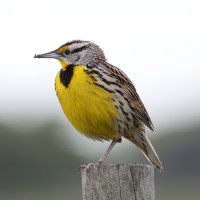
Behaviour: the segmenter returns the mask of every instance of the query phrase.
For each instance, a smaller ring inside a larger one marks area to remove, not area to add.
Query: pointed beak
[[[35,54],[34,58],[49,58],[60,59],[64,56],[62,54],[56,53],[56,50],[46,53],[42,54]]]

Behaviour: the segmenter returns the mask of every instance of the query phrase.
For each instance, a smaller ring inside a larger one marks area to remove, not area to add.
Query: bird
[[[108,62],[102,49],[97,45],[89,41],[81,40],[73,40],[64,44],[55,50],[42,54],[35,54],[34,58],[50,58],[57,59],[60,63],[62,67],[58,73],[55,80],[55,89],[60,103],[65,115],[78,132],[83,134],[90,139],[102,141],[111,141],[111,142],[108,148],[97,163],[90,163],[87,165],[81,165],[81,169],[87,168],[88,169],[92,166],[97,166],[102,165],[109,153],[116,143],[120,143],[122,141],[122,137],[134,143],[142,152],[150,163],[159,170],[162,171],[163,167],[161,162],[158,156],[146,134],[145,127],[147,127],[154,132],[154,127],[145,107],[140,98],[133,84],[127,75],[121,70]]]

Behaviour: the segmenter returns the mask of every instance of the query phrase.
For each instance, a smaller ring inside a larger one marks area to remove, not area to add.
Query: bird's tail
[[[158,170],[163,171],[163,167],[161,162],[159,158],[150,141],[147,137],[145,133],[142,133],[138,134],[133,134],[135,135],[129,138],[126,139],[129,139],[131,141],[140,148],[143,153],[150,163],[155,166]]]

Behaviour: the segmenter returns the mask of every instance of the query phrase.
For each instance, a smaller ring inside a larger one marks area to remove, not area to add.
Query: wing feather
[[[119,80],[123,90],[127,97],[129,97],[130,102],[132,106],[134,109],[134,114],[136,118],[142,122],[149,128],[150,128],[153,132],[154,128],[153,124],[148,114],[146,109],[139,96],[133,84],[126,74],[123,71],[116,67],[108,63],[107,62],[105,66],[109,72]]]

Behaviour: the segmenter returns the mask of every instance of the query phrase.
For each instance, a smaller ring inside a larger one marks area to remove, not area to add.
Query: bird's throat
[[[58,59],[61,64],[63,70],[67,70],[65,69],[68,67],[68,63],[67,65],[66,62],[64,60],[60,59]]]

